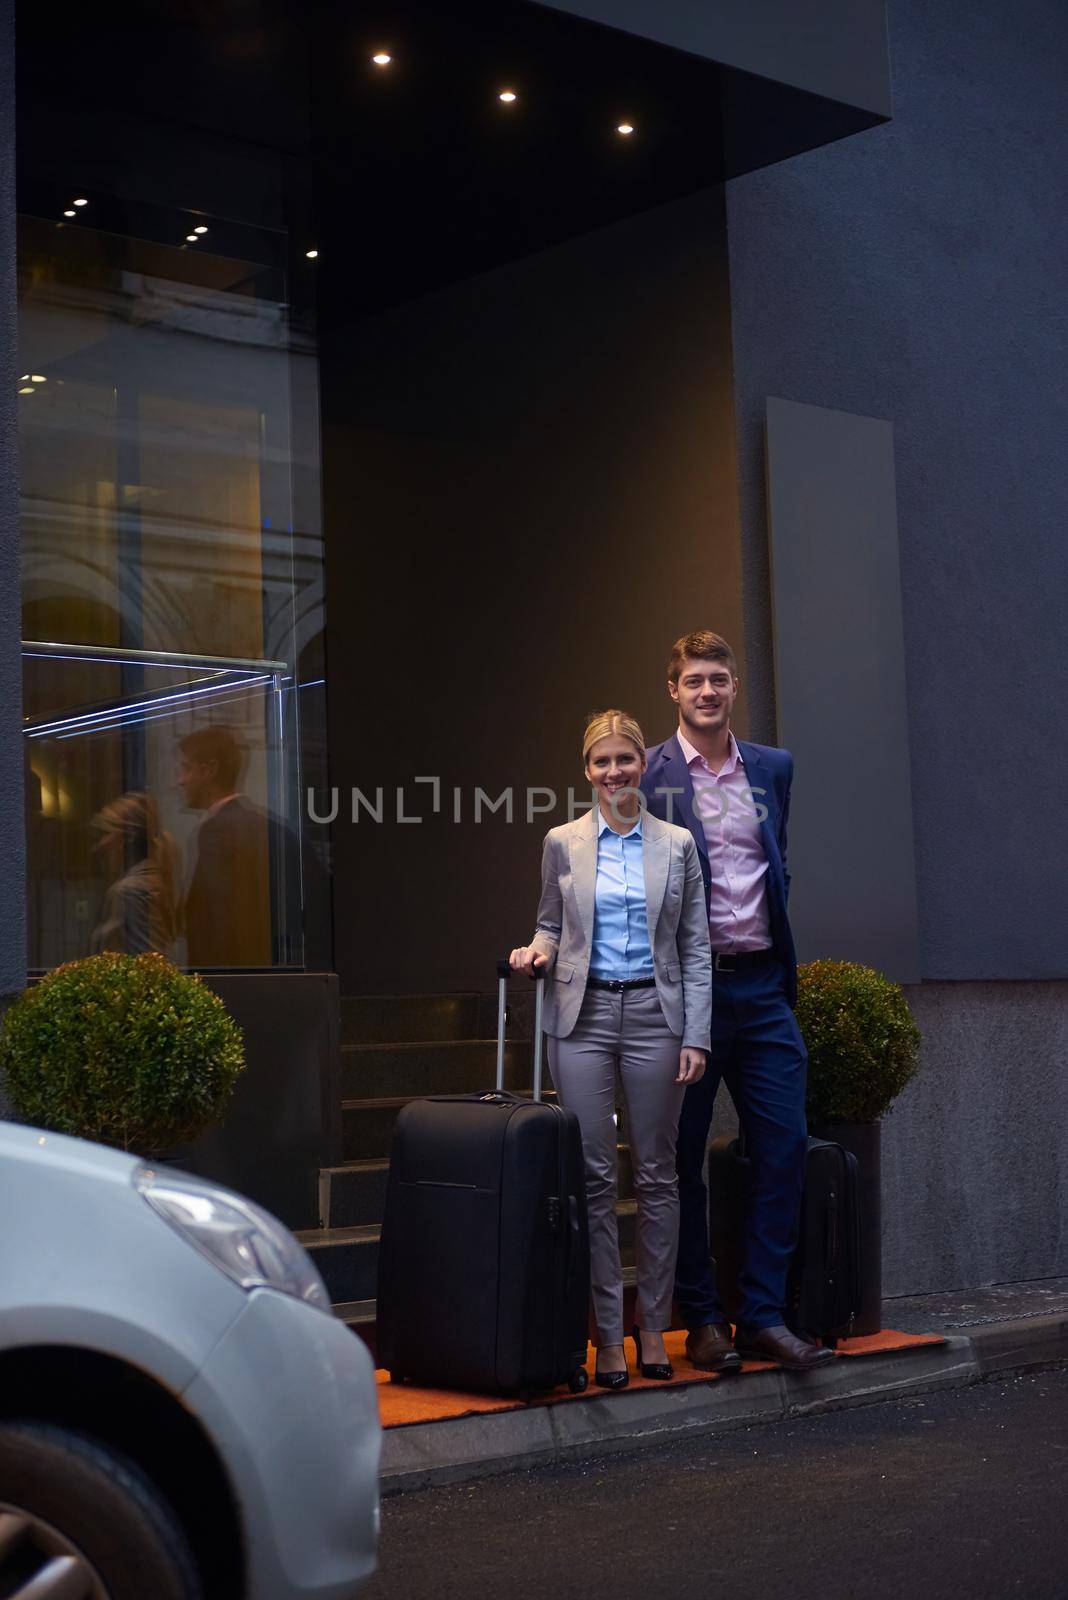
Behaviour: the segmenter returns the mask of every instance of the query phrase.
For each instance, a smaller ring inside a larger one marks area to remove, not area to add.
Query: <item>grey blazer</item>
[[[666,1021],[683,1045],[709,1050],[712,992],[711,953],[702,871],[694,839],[688,829],[660,820],[645,810],[642,820],[646,908],[657,990]],[[542,891],[532,945],[551,961],[545,1001],[545,1028],[553,1037],[566,1038],[575,1027],[586,991],[593,932],[597,859],[597,810],[592,810],[575,821],[552,828],[545,837],[542,864]]]

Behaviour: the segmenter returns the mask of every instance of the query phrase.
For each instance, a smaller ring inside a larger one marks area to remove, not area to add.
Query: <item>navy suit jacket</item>
[[[790,878],[787,868],[787,832],[793,759],[787,750],[736,740],[755,801],[766,813],[759,828],[769,869],[765,878],[772,944],[777,958],[784,964],[787,996],[792,1007],[797,1003],[797,969],[796,954],[787,911]],[[647,750],[648,766],[640,784],[652,814],[689,828],[697,846],[707,897],[711,886],[711,872],[702,822],[694,813],[692,780],[676,735]]]

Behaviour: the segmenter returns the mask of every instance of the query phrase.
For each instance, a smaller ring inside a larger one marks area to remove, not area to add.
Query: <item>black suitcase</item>
[[[796,1334],[832,1345],[850,1334],[861,1303],[861,1226],[857,1161],[854,1155],[836,1143],[810,1138],[808,1143],[798,1242],[788,1277],[786,1323]],[[741,1268],[750,1163],[744,1152],[744,1140],[726,1135],[712,1141],[709,1154],[709,1226],[717,1286],[728,1316],[736,1322],[739,1304],[738,1281]]]
[[[544,978],[536,981],[533,1101],[503,1091],[504,1036],[508,962],[498,964],[499,1006],[496,1091],[479,1095],[436,1097],[406,1105],[398,1119],[393,1141],[380,1246],[377,1319],[379,1361],[395,1382],[409,1379],[428,1386],[510,1393],[551,1389],[566,1380],[574,1393],[586,1388],[589,1251],[582,1145],[575,1114],[541,1099],[542,1009]]]

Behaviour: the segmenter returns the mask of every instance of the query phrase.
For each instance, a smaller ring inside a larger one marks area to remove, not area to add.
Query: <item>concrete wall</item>
[[[1068,1274],[1068,1153],[1063,1132],[1068,1125],[1068,983],[929,983],[905,989],[922,1035],[921,1070],[886,1120],[883,1132],[884,1216],[884,1290],[890,1296]]]
[[[1029,0],[1011,12],[994,0],[891,0],[889,15],[895,114],[893,123],[727,186],[747,637],[754,736],[775,736],[762,427],[768,395],[892,420],[894,432],[923,987],[909,992],[924,1035],[923,1072],[886,1124],[887,1287],[894,1293],[1064,1272],[1068,1259],[1058,1219],[1063,1203],[1064,1072],[1068,922],[1061,843],[1068,768],[1063,709],[1068,691],[1062,612],[1068,581],[1065,364],[1064,263],[1068,256],[1068,146],[1063,115],[1068,13],[1052,0]],[[804,857],[804,837],[794,830],[791,857]]]
[[[343,994],[487,987],[495,957],[532,933],[544,828],[566,819],[566,786],[582,786],[581,736],[589,710],[621,704],[638,716],[650,742],[667,737],[676,723],[666,691],[666,663],[673,639],[691,627],[712,626],[737,639],[741,620],[721,191],[713,191],[600,231],[360,324],[345,324],[345,306],[321,305],[331,767],[344,807],[334,828],[335,959]],[[354,783],[369,794],[383,787],[387,821],[350,823],[347,798]],[[476,784],[493,797],[514,785],[517,816],[471,821]],[[527,785],[552,785],[562,803],[551,815],[526,823],[522,798]],[[432,816],[430,787],[411,783],[418,775],[442,777],[444,814]],[[396,786],[406,785],[406,812],[427,818],[416,825],[397,823]],[[462,790],[463,823],[452,822],[452,787]]]
[[[17,476],[17,387],[14,72],[14,0],[0,0],[0,686],[0,815],[8,820],[0,862],[0,904],[4,909],[0,924],[0,997],[19,991],[25,982],[25,900],[21,712],[20,599]]]
[[[1062,467],[1068,424],[1064,287],[1068,242],[1068,143],[1063,116],[1068,11],[1053,0],[1029,0],[1011,12],[994,0],[895,0],[889,9],[896,103],[893,123],[727,185],[749,655],[756,738],[773,729],[761,428],[767,395],[891,419],[894,426],[923,976],[931,979],[1068,977],[1068,903],[1058,865],[1068,771],[1063,712],[1068,686],[1061,611],[1068,586],[1068,481]]]

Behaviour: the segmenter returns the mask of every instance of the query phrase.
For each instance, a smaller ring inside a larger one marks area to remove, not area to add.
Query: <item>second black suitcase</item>
[[[832,1343],[849,1335],[860,1306],[861,1288],[859,1188],[856,1157],[836,1143],[810,1138],[808,1143],[798,1243],[788,1275],[786,1322],[797,1335]],[[709,1205],[710,1241],[718,1290],[728,1316],[736,1322],[739,1308],[738,1279],[740,1273],[750,1166],[742,1140],[726,1135],[712,1141],[709,1154]]]
[[[380,1248],[377,1319],[379,1360],[394,1380],[488,1392],[520,1392],[551,1388],[566,1380],[575,1393],[586,1387],[589,1250],[581,1137],[574,1113],[540,1100],[543,978],[535,986],[534,1100],[523,1099],[503,1091],[504,1019],[508,965],[500,962],[497,1088],[482,1095],[435,1097],[407,1105],[398,1117],[392,1149]]]

